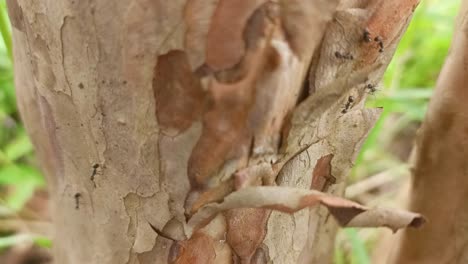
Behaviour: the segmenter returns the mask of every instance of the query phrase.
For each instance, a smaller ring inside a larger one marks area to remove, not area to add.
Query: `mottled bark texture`
[[[420,225],[424,220],[417,214],[376,208],[370,209],[336,197],[343,195],[345,180],[363,141],[379,115],[381,109],[364,109],[365,98],[380,79],[417,4],[418,0],[370,1],[304,0],[136,0],[128,1],[92,0],[44,1],[8,0],[8,6],[13,27],[16,80],[19,107],[49,181],[55,230],[55,262],[68,264],[97,263],[193,263],[197,264],[224,263],[329,263],[338,223],[345,226],[386,226],[393,229]]]
[[[409,208],[424,213],[430,221],[424,227],[416,232],[408,231],[403,232],[400,240],[392,254],[392,263],[459,264],[468,262],[468,211],[466,205],[468,198],[468,141],[467,137],[468,129],[468,33],[468,1],[464,0],[461,5],[449,54],[441,72],[424,121],[419,133],[412,159],[412,184],[409,194]]]

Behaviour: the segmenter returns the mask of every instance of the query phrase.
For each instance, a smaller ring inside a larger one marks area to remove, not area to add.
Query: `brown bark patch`
[[[265,0],[239,0],[235,1],[231,0],[220,0],[213,16],[210,29],[208,33],[206,46],[206,64],[216,71],[224,70],[232,67],[239,63],[245,52],[245,43],[243,37],[243,32],[249,18],[260,5],[267,1]]]
[[[203,129],[202,134],[193,151],[188,164],[188,175],[193,188],[202,188],[207,185],[208,180],[227,160],[239,158],[247,150],[249,133],[246,124],[247,113],[252,103],[250,96],[243,96],[238,90],[243,88],[236,85],[222,87],[220,84],[217,88],[224,91],[219,96],[215,95],[216,99],[212,98],[210,110],[204,114]],[[246,87],[248,90],[253,89],[253,87]]]
[[[212,18],[218,4],[219,0],[189,0],[185,6],[184,11],[184,20],[187,27],[184,40],[184,45],[193,69],[197,69],[205,62],[206,46],[206,40],[210,27]]]
[[[328,155],[321,157],[317,162],[313,171],[313,176],[312,180],[311,189],[322,191],[326,191],[326,190],[330,184],[334,184],[336,182],[336,178],[335,177],[331,175],[331,168],[332,170],[331,162],[334,156],[333,154],[328,154]]]
[[[407,24],[401,22],[408,19],[414,11],[420,0],[404,0],[390,1],[380,0],[376,5],[375,10],[365,26],[370,34],[368,36],[371,40],[371,42],[364,42],[361,54],[360,65],[368,65],[373,63],[379,55],[379,49],[382,48],[382,52],[388,46],[398,40],[399,36],[401,35],[402,25]],[[372,49],[367,48],[369,45],[373,45]]]
[[[245,263],[249,263],[252,256],[262,242],[266,234],[266,227],[265,227],[270,211],[263,209],[245,208],[247,209],[236,209],[225,212],[228,230],[227,233],[227,241],[236,254],[240,257],[242,261],[248,261]]]
[[[153,88],[156,105],[156,113],[159,125],[165,130],[174,130],[177,132],[181,132],[185,130],[196,120],[201,116],[204,98],[204,93],[199,80],[192,72],[185,51],[174,50],[158,57],[158,61],[155,69],[155,73],[153,81]]]
[[[207,235],[200,232],[196,232],[189,240],[180,242],[179,255],[173,263],[176,264],[215,264],[214,261],[216,257],[216,253],[214,249],[214,243],[213,238]]]
[[[257,50],[253,51],[246,56],[245,62],[248,67],[248,75],[240,81],[233,83],[221,83],[212,78],[209,87],[209,99],[203,120],[203,129],[202,134],[193,151],[188,164],[188,175],[193,188],[204,188],[208,184],[208,180],[226,161],[236,160],[240,163],[235,167],[240,168],[245,166],[245,160],[241,161],[242,158],[246,158],[249,153],[251,141],[252,130],[248,123],[249,114],[255,102],[255,94],[256,82],[259,76],[263,71],[265,64],[266,47],[262,47]]]
[[[361,208],[351,207],[330,207],[332,206],[328,207],[328,208],[330,212],[335,218],[341,226],[345,226],[357,215],[361,213],[366,210]]]

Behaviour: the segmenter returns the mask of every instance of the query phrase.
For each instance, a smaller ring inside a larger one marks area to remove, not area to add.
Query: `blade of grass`
[[[37,245],[44,248],[50,248],[52,243],[50,239],[46,237],[33,235],[29,234],[17,234],[13,235],[1,237],[0,238],[0,250],[4,249],[26,242],[33,242]]]
[[[349,229],[345,229],[345,233],[349,240],[351,244],[352,250],[352,264],[371,264],[370,259],[368,255],[367,250],[363,242],[359,237],[357,232],[356,229],[352,228],[347,228]]]
[[[334,256],[334,260],[333,263],[336,264],[345,264],[345,255],[343,249],[339,247],[335,248]]]
[[[11,32],[10,32],[8,24],[8,20],[6,12],[3,5],[0,5],[0,32],[1,34],[7,50],[8,55],[11,61],[13,61],[12,48]]]

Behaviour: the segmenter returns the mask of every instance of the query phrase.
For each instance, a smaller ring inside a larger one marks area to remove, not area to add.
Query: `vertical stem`
[[[0,5],[0,32],[1,34],[7,50],[8,56],[13,63],[12,48],[11,33],[9,28],[8,25],[8,18],[6,14],[5,7],[4,5]]]

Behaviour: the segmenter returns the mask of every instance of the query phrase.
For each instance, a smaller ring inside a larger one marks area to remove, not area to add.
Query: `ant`
[[[374,38],[374,41],[378,43],[380,50],[379,48],[379,52],[381,52],[381,54],[384,50],[384,46],[382,37],[378,36]]]
[[[354,58],[354,56],[348,53],[349,54],[343,54],[338,51],[336,51],[334,55],[335,55],[336,58],[349,60],[353,60]]]
[[[383,40],[381,36],[376,36],[374,39],[374,41],[378,43],[379,47],[379,52],[381,52],[381,54],[384,50],[384,47]],[[368,29],[366,27],[364,30],[363,37],[363,41],[369,43],[372,41],[371,35]]]
[[[77,209],[79,209],[79,199],[81,198],[81,194],[80,193],[76,193],[74,196],[75,200],[75,209],[79,210]]]
[[[367,28],[365,29],[364,30],[363,39],[364,41],[369,43],[370,42],[373,40],[371,39],[369,30]]]
[[[95,176],[97,173],[97,169],[98,169],[100,165],[99,164],[95,164],[92,166],[93,170],[92,173],[90,177],[90,179],[93,183],[95,188],[96,188],[96,183],[94,181]]]
[[[348,99],[347,104],[346,102],[345,108],[340,112],[343,114],[347,113],[349,109],[350,109],[352,105],[355,100],[356,99],[352,96],[349,96]]]
[[[376,91],[378,91],[378,89],[376,87],[376,85],[370,84],[370,83],[368,84],[364,87],[368,90],[369,94],[373,95]]]

